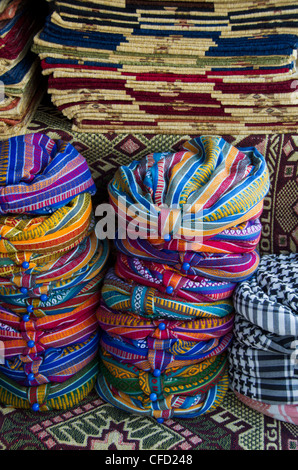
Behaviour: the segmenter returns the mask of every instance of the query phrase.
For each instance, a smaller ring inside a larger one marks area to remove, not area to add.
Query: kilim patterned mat
[[[170,419],[159,425],[154,418],[134,416],[104,403],[92,391],[88,398],[75,408],[63,412],[54,411],[36,413],[29,411],[17,411],[11,408],[0,408],[0,450],[69,450],[152,451],[165,450],[176,451],[217,450],[298,450],[298,426],[272,419],[240,403],[232,392],[228,392],[222,405],[211,413],[192,420]]]
[[[30,410],[21,411],[0,406],[0,450],[71,450],[148,451],[168,450],[185,452],[195,450],[298,450],[298,426],[277,420],[248,407],[237,399],[233,392],[229,391],[222,404],[214,411],[195,419],[170,419],[161,424],[152,418],[131,415],[103,402],[93,390],[80,405],[66,411],[53,411],[36,413]],[[256,135],[252,136],[222,136],[236,146],[256,146],[265,156],[269,166],[271,178],[271,189],[266,199],[262,220],[264,230],[260,248],[263,253],[286,251],[295,251],[298,237],[298,203],[297,178],[298,135]],[[58,110],[44,103],[38,109],[33,120],[28,128],[28,132],[43,132],[54,139],[61,138],[71,143],[86,157],[99,190],[98,202],[106,200],[106,184],[118,166],[140,158],[150,152],[163,150],[178,149],[184,141],[193,136],[179,135],[114,134],[110,132],[102,134],[88,134],[73,132],[70,124]]]

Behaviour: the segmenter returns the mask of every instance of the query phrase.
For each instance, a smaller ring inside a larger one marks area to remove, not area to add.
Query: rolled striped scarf
[[[51,348],[43,353],[24,356],[21,355],[5,360],[4,365],[0,365],[0,373],[3,374],[21,385],[29,387],[36,386],[46,383],[63,382],[71,377],[83,368],[97,356],[99,343],[99,331],[91,335],[85,341],[72,344],[63,348]]]
[[[211,302],[199,302],[194,299],[187,301],[178,297],[174,294],[170,295],[162,292],[155,288],[133,282],[129,279],[123,279],[117,276],[113,268],[110,268],[105,276],[101,290],[103,300],[108,307],[114,310],[123,310],[147,318],[163,318],[187,320],[193,318],[221,318],[234,312],[233,302],[231,298],[223,300]]]
[[[116,389],[142,401],[151,398],[160,400],[171,394],[176,395],[184,394],[187,395],[194,395],[200,393],[205,393],[213,386],[217,383],[220,378],[226,371],[227,355],[224,353],[193,365],[174,369],[169,369],[162,374],[156,370],[152,372],[142,371],[133,365],[119,362],[114,360],[109,354],[103,352],[100,356],[100,370],[108,382]]]
[[[97,319],[102,330],[113,336],[119,336],[134,340],[141,340],[150,338],[167,343],[169,339],[176,339],[186,341],[208,341],[209,339],[222,337],[232,330],[234,321],[234,313],[221,318],[204,318],[192,319],[187,321],[163,319],[152,320],[129,314],[128,312],[114,311],[110,309],[102,302],[101,302],[96,312]]]
[[[28,268],[24,270],[21,263],[17,263],[8,257],[0,259],[0,277],[9,277],[20,274],[32,275],[41,275],[45,276],[45,272],[50,279],[59,279],[65,277],[65,275],[74,273],[87,263],[88,263],[97,250],[101,248],[98,238],[97,238],[94,230],[90,235],[85,237],[81,242],[71,249],[64,252],[57,257],[45,257],[45,259],[38,255],[33,254],[30,260]]]
[[[98,372],[98,359],[95,359],[86,366],[67,380],[62,383],[51,383],[30,387],[23,386],[0,373],[0,402],[5,405],[15,408],[28,409],[35,411],[62,410],[71,408],[80,403],[85,398],[86,398],[95,385]]]
[[[116,360],[126,363],[132,364],[145,371],[153,371],[157,369],[162,372],[167,369],[186,366],[194,364],[220,354],[227,350],[232,340],[232,332],[217,338],[212,338],[206,341],[186,341],[178,339],[160,340],[148,337],[146,340],[133,340],[117,336],[112,336],[104,332],[101,337],[100,342],[100,348],[110,354]]]
[[[181,151],[174,153],[169,152],[153,153],[145,157],[140,161],[134,161],[127,166],[119,167],[108,187],[110,201],[119,218],[119,222],[126,227],[128,235],[135,234],[137,228],[139,238],[146,238],[156,243],[168,237],[191,241],[200,241],[211,238],[225,230],[260,216],[263,208],[263,200],[269,189],[269,173],[264,157],[253,147],[238,150],[219,136],[201,136],[185,143]]]
[[[265,403],[245,396],[237,392],[235,392],[236,397],[243,403],[247,406],[257,411],[272,418],[277,420],[282,421],[296,425],[298,425],[298,404],[291,405],[285,404],[275,404]]]
[[[90,194],[86,193],[78,196],[73,199],[64,206],[57,209],[52,215],[44,215],[36,217],[29,217],[25,214],[18,216],[4,216],[0,217],[0,252],[6,254],[19,252],[42,253],[64,249],[75,242],[80,243],[85,236],[89,235],[94,227],[94,217],[92,209],[92,202]],[[28,267],[26,262],[26,269]]]
[[[13,312],[20,316],[24,315],[30,308],[30,316],[38,318],[48,315],[65,314],[71,314],[75,309],[79,309],[86,301],[100,290],[100,285],[103,278],[103,272],[101,272],[89,281],[76,285],[70,288],[57,290],[53,289],[47,299],[48,300],[41,300],[41,296],[32,298],[30,304],[24,295],[20,295],[16,290],[6,289],[3,290],[3,295],[0,295],[0,301],[3,308],[9,310],[13,310]]]
[[[257,272],[250,280],[240,283],[235,290],[233,297],[236,313],[241,315],[252,323],[268,332],[281,336],[293,336],[298,338],[298,254],[294,253],[277,255],[273,254],[269,255],[265,255],[261,258]]]
[[[140,239],[135,240],[127,238],[125,239],[116,239],[115,244],[116,248],[126,256],[134,257],[144,260],[145,263],[158,263],[172,267],[172,269],[188,277],[197,276],[206,277],[210,279],[217,280],[229,279],[234,282],[239,282],[248,279],[253,275],[257,268],[259,263],[259,253],[255,250],[249,253],[229,254],[219,253],[197,252],[190,251],[182,252],[163,249],[159,250],[146,240]]]
[[[228,378],[226,374],[222,376],[218,382],[203,396],[200,392],[197,396],[173,395],[169,395],[164,399],[152,401],[148,400],[142,403],[137,399],[135,399],[124,393],[119,391],[110,385],[102,374],[98,374],[95,386],[98,395],[105,401],[120,409],[136,415],[153,417],[162,422],[167,419],[174,417],[179,418],[193,418],[212,411],[218,407],[223,400],[228,390]]]
[[[140,238],[123,237],[122,231],[116,232],[115,244],[120,251],[127,250],[131,253],[140,253],[140,256],[144,255],[143,251],[153,254],[161,251],[161,257],[167,256],[167,251],[174,253],[178,252],[183,254],[191,251],[196,252],[224,254],[239,254],[248,253],[255,250],[260,240],[262,228],[259,218],[253,218],[236,226],[228,228],[208,239],[203,238],[199,241],[186,241],[181,239],[169,238],[167,240],[161,239],[151,239]]]
[[[165,265],[151,263],[151,266],[143,260],[136,257],[130,257],[118,252],[115,270],[117,275],[125,279],[130,279],[139,284],[143,284],[149,287],[153,287],[164,293],[170,294],[174,293],[177,296],[188,301],[204,302],[209,301],[216,301],[226,299],[232,296],[234,290],[237,284],[231,281],[216,281],[203,277],[197,276],[194,280],[180,274],[172,270]]]
[[[72,272],[66,264],[58,270],[60,273],[61,277],[46,272],[39,275],[21,274],[14,275],[9,278],[0,278],[0,295],[4,298],[4,292],[8,290],[13,293],[14,290],[22,295],[26,303],[30,304],[29,299],[36,297],[45,298],[45,301],[51,294],[52,290],[67,289],[79,284],[87,282],[92,279],[100,273],[104,276],[103,270],[107,261],[109,252],[109,244],[107,240],[104,240],[103,244],[99,243],[97,249],[94,250],[94,253],[90,253],[89,262],[86,257],[80,261],[78,259],[71,263]]]
[[[87,338],[99,328],[95,312],[100,298],[100,293],[98,292],[91,297],[81,306],[70,314],[45,316],[38,318],[33,318],[28,315],[21,317],[12,312],[1,307],[0,314],[0,340],[4,342],[5,358],[10,358],[16,355],[21,355],[25,356],[29,354],[39,353],[50,348],[62,347],[76,342],[83,341]]]
[[[60,140],[56,141],[43,134],[36,133],[17,136],[0,142],[0,214],[40,214],[51,213],[67,203],[72,199],[82,193],[95,194],[96,190],[88,165],[84,157],[69,143]]]

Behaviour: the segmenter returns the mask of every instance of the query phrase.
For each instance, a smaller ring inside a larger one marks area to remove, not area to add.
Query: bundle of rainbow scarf
[[[256,248],[261,235],[260,217],[263,207],[263,200],[269,189],[269,177],[265,159],[255,148],[235,148],[219,136],[202,136],[185,143],[181,151],[153,153],[118,169],[108,188],[111,206],[117,218],[117,230],[115,236],[116,262],[104,277],[101,303],[96,313],[102,333],[100,341],[100,371],[96,384],[97,393],[106,401],[127,412],[156,418],[160,422],[171,417],[192,418],[214,410],[222,401],[228,389],[227,352],[233,339],[234,309],[232,298],[234,290],[240,282],[251,278],[258,268],[259,256]]]
[[[92,198],[96,189],[86,161],[71,144],[37,133],[13,137],[0,143],[0,343],[1,347],[0,380],[0,403],[17,408],[31,408],[35,410],[64,409],[73,406],[82,400],[94,386],[98,370],[99,329],[96,314],[100,296],[100,285],[102,281],[109,252],[108,241],[99,241],[95,235],[95,224]]]

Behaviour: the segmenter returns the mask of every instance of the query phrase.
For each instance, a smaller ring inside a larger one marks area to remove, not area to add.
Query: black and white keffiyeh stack
[[[264,413],[285,421],[298,423],[298,258],[298,254],[266,255],[261,259],[257,273],[250,280],[240,283],[234,293],[234,304],[236,312],[234,324],[234,340],[229,353],[229,369],[230,385],[240,400]]]

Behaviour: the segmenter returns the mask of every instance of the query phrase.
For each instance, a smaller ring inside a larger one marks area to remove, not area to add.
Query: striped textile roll
[[[185,341],[177,339],[171,339],[167,341],[163,341],[148,337],[146,340],[131,340],[117,336],[113,337],[104,332],[101,337],[100,344],[101,348],[110,354],[116,360],[134,365],[142,370],[147,371],[158,369],[163,372],[167,369],[182,367],[195,364],[199,362],[220,354],[227,350],[232,340],[232,333],[230,332],[218,338],[212,338],[206,341]]]
[[[115,267],[115,271],[117,275],[125,279],[130,279],[137,283],[143,284],[149,287],[153,287],[164,293],[174,293],[182,299],[190,301],[201,302],[222,300],[231,297],[236,286],[236,282],[228,281],[216,281],[203,277],[198,276],[197,279],[192,280],[187,277],[177,273],[168,268],[162,267],[157,263],[154,267],[150,268],[144,261],[134,257],[129,257],[119,253],[117,256],[117,261]]]
[[[120,221],[126,228],[128,234],[132,239],[138,229],[139,238],[155,239],[157,242],[167,236],[184,240],[201,242],[229,228],[257,217],[262,213],[263,200],[269,189],[269,175],[267,166],[263,156],[255,148],[237,149],[218,136],[200,136],[186,143],[181,151],[176,153],[164,152],[147,155],[140,162],[136,161],[126,166],[119,167],[113,179],[108,186],[110,201],[116,212]]]
[[[23,386],[0,373],[0,401],[5,405],[15,408],[32,409],[36,411],[60,410],[72,408],[83,400],[90,392],[94,388],[98,372],[98,360],[96,358],[86,366],[75,374],[69,379],[62,383],[48,384],[44,384],[37,386],[29,387]]]
[[[0,340],[4,342],[5,358],[9,358],[20,354],[25,355],[38,353],[50,348],[62,347],[76,342],[83,341],[93,333],[98,330],[98,324],[95,313],[101,293],[97,292],[84,303],[84,304],[70,314],[46,316],[34,319],[26,315],[21,317],[12,312],[1,307],[0,316]]]
[[[88,260],[80,265],[73,263],[73,273],[66,264],[65,267],[64,276],[61,268],[61,278],[53,276],[51,280],[51,273],[44,273],[40,275],[33,276],[25,272],[21,274],[15,275],[8,278],[0,278],[1,287],[0,288],[0,296],[4,297],[4,292],[8,292],[11,294],[21,295],[26,303],[30,304],[29,299],[36,297],[41,297],[41,295],[49,297],[52,291],[58,291],[61,289],[69,289],[79,284],[88,282],[95,278],[98,274],[102,273],[102,278],[104,274],[103,271],[109,255],[109,245],[106,239],[103,244],[99,246],[88,263]]]
[[[154,401],[148,400],[142,403],[137,399],[135,399],[109,385],[105,378],[102,374],[98,374],[95,388],[100,397],[107,402],[118,408],[136,415],[153,417],[157,419],[168,419],[173,417],[182,418],[194,418],[214,410],[222,401],[228,389],[228,378],[225,373],[220,379],[203,397],[201,393],[195,396],[175,395],[170,395],[163,399]]]
[[[91,195],[88,192],[77,196],[64,206],[56,210],[54,214],[29,218],[25,215],[17,216],[4,216],[0,217],[0,253],[32,252],[42,253],[65,248],[76,241],[78,244],[89,232],[93,216]]]
[[[184,274],[188,277],[197,276],[206,277],[210,279],[217,280],[228,279],[237,282],[245,280],[251,277],[257,269],[259,262],[259,253],[255,250],[248,253],[227,254],[221,253],[192,252],[194,251],[182,252],[162,249],[158,249],[148,242],[147,240],[126,238],[121,240],[117,239],[115,243],[117,250],[127,256],[133,256],[148,262],[160,263],[172,267],[176,272]]]
[[[193,298],[190,302],[180,298],[175,295],[169,295],[158,290],[158,289],[141,284],[137,284],[129,279],[123,279],[117,276],[113,268],[110,268],[105,276],[101,291],[103,300],[108,307],[114,310],[123,310],[146,318],[159,319],[165,318],[186,320],[194,318],[221,318],[234,313],[234,308],[231,298],[213,302],[197,302]]]
[[[144,238],[135,238],[123,237],[121,232],[116,234],[115,244],[118,250],[126,254],[133,253],[140,257],[146,254],[152,256],[159,256],[162,260],[165,256],[167,260],[171,259],[171,255],[175,256],[175,252],[178,252],[180,257],[189,252],[195,252],[199,251],[203,253],[228,254],[243,254],[255,251],[261,237],[262,227],[259,218],[252,218],[246,222],[225,230],[207,240],[203,239],[198,241],[187,241],[179,239],[161,240],[150,239],[150,241]]]
[[[72,199],[80,194],[87,192],[91,195],[95,194],[96,189],[85,158],[70,144],[61,140],[55,141],[47,136],[39,133],[34,133],[13,137],[0,143],[0,214],[18,214],[22,213],[41,214],[51,213],[63,206]]]
[[[227,357],[225,353],[190,366],[167,370],[162,374],[157,370],[150,372],[143,371],[130,364],[123,363],[115,360],[108,354],[104,352],[100,354],[100,369],[108,383],[118,390],[142,402],[153,394],[153,398],[160,400],[169,395],[195,395],[199,393],[205,393],[218,382],[219,378],[226,372]]]
[[[42,317],[47,315],[70,314],[75,310],[82,306],[87,300],[98,292],[104,276],[104,272],[101,272],[89,281],[82,283],[66,289],[53,289],[50,293],[47,300],[41,299],[41,297],[32,297],[30,305],[25,295],[21,295],[14,289],[3,289],[0,299],[3,308],[9,310],[13,310],[17,315],[21,316],[28,311],[29,306],[31,316],[37,318]]]
[[[5,360],[4,365],[0,365],[0,373],[8,377],[12,380],[20,384],[28,387],[37,386],[46,383],[64,382],[78,372],[98,356],[99,332],[95,332],[83,342],[74,343],[62,348],[51,348],[40,354],[30,354],[26,356],[21,355]]]
[[[96,236],[94,230],[90,235],[85,237],[80,243],[71,249],[66,251],[58,256],[53,258],[49,257],[36,256],[32,255],[29,261],[29,266],[25,271],[21,263],[11,259],[8,257],[0,259],[0,277],[11,277],[23,273],[33,276],[46,276],[50,279],[59,279],[65,277],[67,272],[74,272],[74,273],[94,256],[95,252],[102,249]]]
[[[109,335],[116,336],[133,340],[142,340],[150,338],[158,340],[162,343],[164,341],[166,345],[170,339],[176,339],[186,341],[208,341],[209,339],[222,337],[233,329],[234,314],[227,315],[222,318],[202,318],[185,321],[164,319],[154,320],[147,319],[124,312],[114,311],[110,309],[101,301],[96,313],[99,324],[102,330],[107,332]]]

